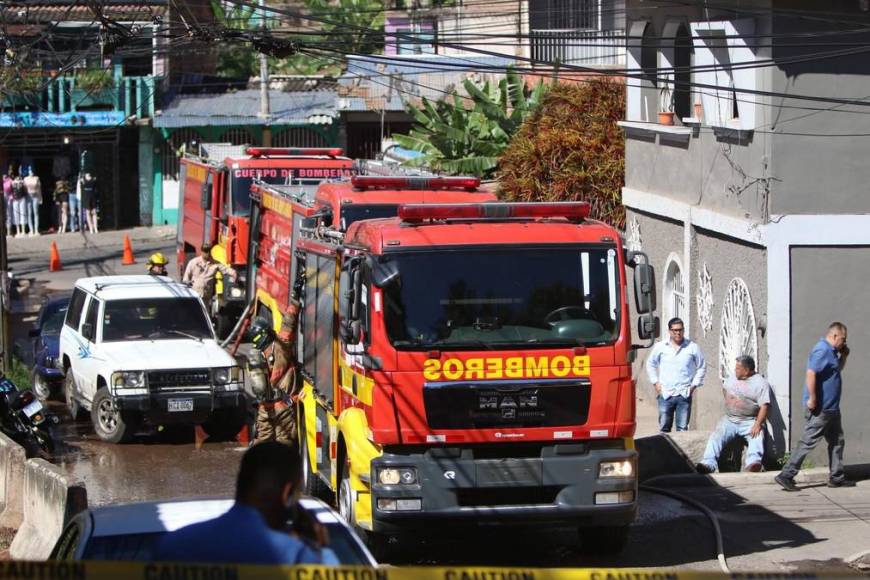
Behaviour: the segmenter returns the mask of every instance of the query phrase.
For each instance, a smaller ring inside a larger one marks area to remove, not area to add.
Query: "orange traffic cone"
[[[51,242],[50,254],[49,271],[53,272],[56,271],[62,270],[62,266],[58,250],[55,241]]]
[[[195,445],[195,449],[199,450],[202,448],[204,443],[209,436],[200,424],[194,425]]]
[[[235,440],[240,444],[247,446],[250,444],[250,430],[247,422],[236,435]]]
[[[124,265],[132,265],[136,263],[134,257],[130,240],[128,235],[125,235],[124,241],[124,245],[122,263]]]

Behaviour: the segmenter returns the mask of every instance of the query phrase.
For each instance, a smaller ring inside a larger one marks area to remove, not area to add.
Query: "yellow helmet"
[[[168,264],[168,262],[161,252],[152,254],[147,262],[149,266],[154,265],[162,265],[164,266]]]

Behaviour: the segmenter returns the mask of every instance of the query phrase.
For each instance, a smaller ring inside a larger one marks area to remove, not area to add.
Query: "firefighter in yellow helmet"
[[[256,421],[256,433],[255,442],[271,440],[290,442],[296,440],[296,420],[293,400],[298,394],[298,388],[294,357],[297,324],[299,313],[299,302],[291,299],[290,308],[283,318],[280,332],[275,334],[270,320],[258,318],[251,324],[252,351],[248,356],[247,370],[252,390],[259,400],[259,405]]]
[[[147,263],[147,273],[151,275],[160,276],[168,276],[166,267],[168,262],[162,253],[158,252],[151,255]]]

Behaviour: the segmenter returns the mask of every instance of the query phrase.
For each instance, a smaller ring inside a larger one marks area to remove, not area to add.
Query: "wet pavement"
[[[57,443],[53,461],[73,477],[85,483],[90,506],[136,501],[193,497],[231,497],[234,492],[237,468],[243,452],[248,447],[232,441],[206,441],[200,449],[196,448],[193,427],[175,428],[163,432],[138,435],[131,443],[119,445],[101,442],[96,436],[89,420],[73,422],[62,403],[52,403],[51,408],[64,421],[53,429],[53,436]]]

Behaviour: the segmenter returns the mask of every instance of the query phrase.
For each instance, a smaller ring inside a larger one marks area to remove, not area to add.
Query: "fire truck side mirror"
[[[360,269],[361,260],[357,258],[349,261],[346,268],[342,268],[340,275],[340,318],[339,329],[342,340],[347,344],[353,345],[361,342],[361,326],[360,317],[362,286],[362,277]]]
[[[659,335],[660,328],[660,319],[652,314],[648,313],[638,317],[637,326],[637,334],[639,339],[646,340],[654,340],[655,337]]]
[[[634,288],[636,309],[638,314],[646,314],[655,311],[656,299],[655,276],[654,268],[649,263],[643,263],[634,265]]]

